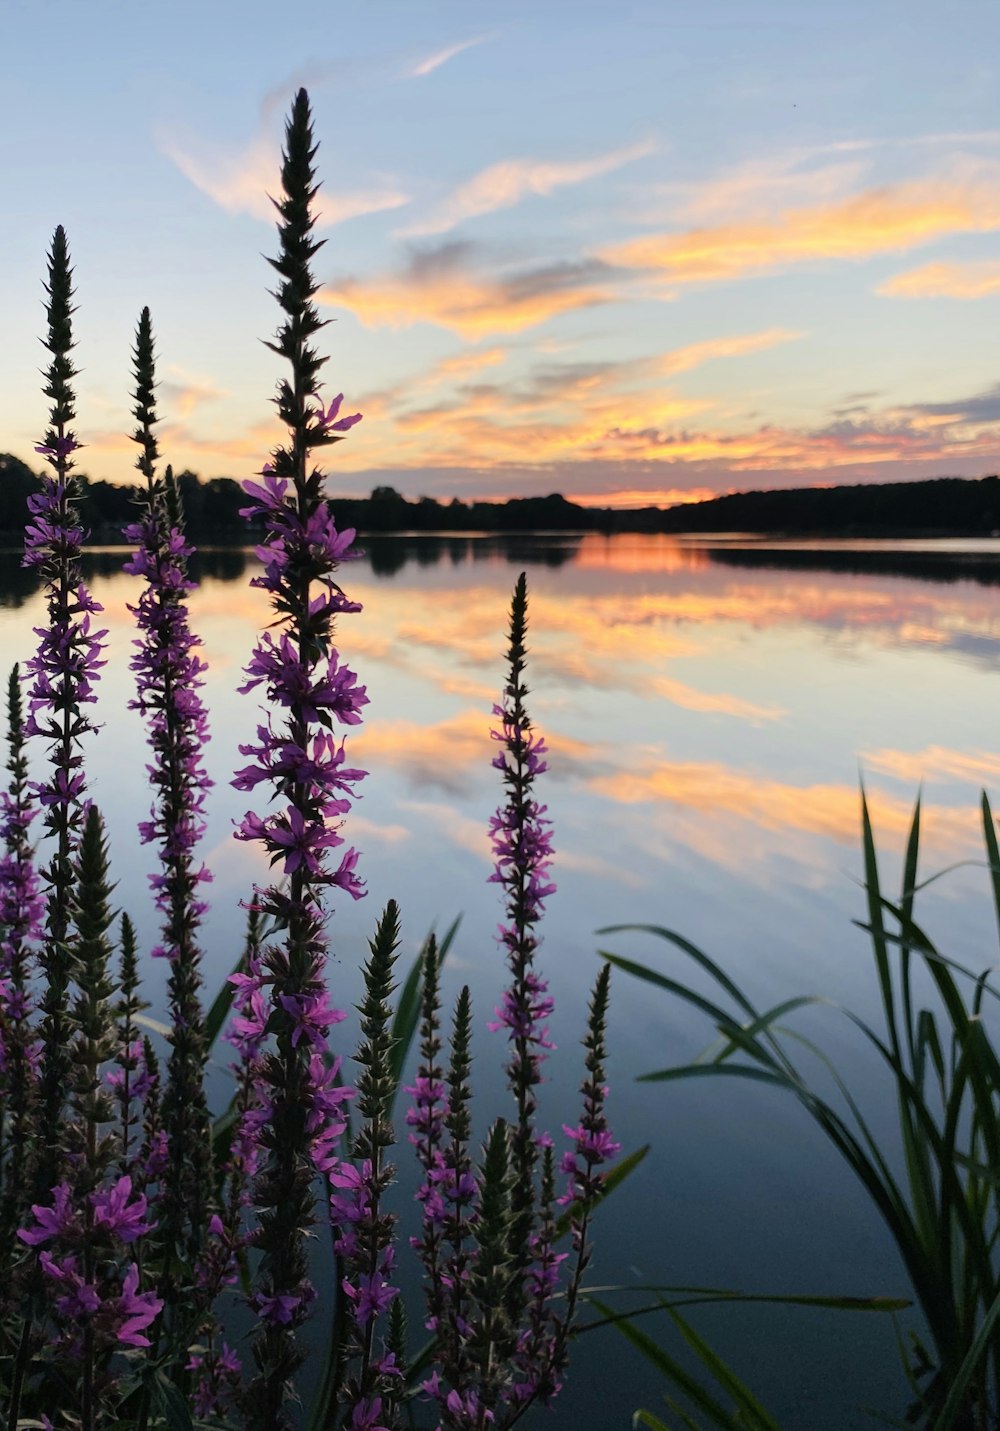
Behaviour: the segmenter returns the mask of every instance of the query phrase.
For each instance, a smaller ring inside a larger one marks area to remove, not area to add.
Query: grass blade
[[[671,1383],[679,1387],[700,1412],[710,1418],[712,1425],[725,1431],[732,1431],[733,1421],[731,1413],[711,1396],[697,1380],[679,1363],[671,1357],[646,1333],[627,1322],[617,1322],[617,1327],[624,1337]],[[608,1314],[609,1309],[596,1299],[592,1299],[595,1307],[604,1314]]]

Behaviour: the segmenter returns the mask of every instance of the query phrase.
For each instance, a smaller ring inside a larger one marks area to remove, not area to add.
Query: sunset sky
[[[268,402],[281,366],[262,344],[277,322],[264,256],[276,246],[267,192],[275,192],[283,116],[298,85],[310,89],[320,150],[322,250],[316,262],[328,327],[327,396],[340,392],[365,419],[330,456],[332,492],[362,494],[387,481],[410,496],[500,497],[557,491],[584,502],[669,503],[733,489],[997,472],[1000,467],[1000,9],[993,0],[812,0],[664,0],[613,5],[563,0],[497,5],[415,0],[296,7],[286,23],[263,0],[175,0],[162,7],[117,0],[0,0],[0,142],[4,194],[0,282],[0,448],[31,462],[46,417],[38,379],[43,257],[55,224],[66,225],[76,270],[81,465],[91,476],[130,481],[130,339],[140,307],[149,303],[158,338],[163,455],[206,476],[251,476],[279,435]]]

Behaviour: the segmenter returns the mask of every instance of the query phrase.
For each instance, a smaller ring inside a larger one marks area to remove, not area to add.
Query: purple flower
[[[55,435],[46,443],[35,446],[34,451],[39,454],[52,458],[64,458],[68,456],[74,451],[79,449],[80,445],[70,433],[64,436]]]
[[[279,1002],[293,1020],[291,1040],[294,1048],[303,1038],[313,1047],[323,1047],[330,1026],[345,1019],[347,1014],[329,1004],[329,994],[325,990],[319,994],[280,995]]]
[[[317,392],[313,396],[318,404],[318,409],[314,410],[312,414],[316,421],[317,428],[325,434],[332,432],[345,432],[362,419],[362,413],[357,413],[345,418],[337,420],[344,398],[343,392],[336,396],[330,403],[328,408],[324,408],[323,399]]]
[[[358,1323],[364,1328],[374,1318],[383,1314],[398,1294],[398,1289],[391,1285],[381,1273],[376,1273],[360,1277],[356,1285],[347,1279],[342,1280],[342,1288],[345,1294],[354,1304],[354,1315]]]
[[[39,1254],[39,1263],[44,1274],[64,1289],[56,1299],[55,1306],[61,1317],[71,1322],[89,1318],[102,1307],[101,1298],[94,1284],[86,1280],[78,1271],[78,1259],[71,1255],[58,1262],[46,1249]]]
[[[52,1190],[53,1204],[51,1208],[38,1204],[32,1205],[31,1210],[36,1220],[36,1228],[18,1229],[17,1235],[20,1240],[29,1245],[37,1245],[54,1237],[61,1237],[76,1225],[76,1215],[71,1205],[72,1191],[68,1183],[63,1181]]]
[[[351,1431],[392,1431],[384,1424],[383,1409],[383,1399],[378,1396],[370,1398],[365,1398],[357,1402],[353,1409],[349,1426]]]
[[[147,1211],[147,1198],[141,1194],[131,1203],[132,1185],[131,1177],[123,1175],[109,1191],[91,1193],[90,1199],[94,1212],[95,1226],[103,1226],[122,1243],[129,1244],[150,1231],[153,1224],[144,1221]]]
[[[114,1306],[114,1311],[118,1320],[116,1335],[118,1344],[124,1347],[150,1347],[150,1339],[140,1334],[155,1320],[163,1305],[163,1300],[152,1292],[138,1294],[139,1272],[137,1265],[133,1262],[126,1271],[121,1294]]]
[[[251,1300],[261,1319],[275,1324],[286,1325],[292,1323],[294,1311],[302,1304],[302,1296],[283,1294],[270,1296],[259,1294]]]

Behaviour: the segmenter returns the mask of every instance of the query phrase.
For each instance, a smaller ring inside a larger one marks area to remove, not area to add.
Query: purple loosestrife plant
[[[72,321],[72,275],[65,233],[61,225],[55,231],[49,256],[46,347],[51,355],[44,392],[51,402],[48,430],[36,451],[44,456],[50,471],[41,477],[41,491],[28,498],[30,517],[26,531],[24,565],[37,567],[47,594],[47,624],[39,630],[40,644],[28,667],[31,678],[26,734],[48,740],[49,775],[35,787],[44,812],[44,827],[56,842],[42,876],[46,899],[45,933],[40,952],[43,977],[39,1117],[49,1136],[38,1142],[36,1189],[41,1193],[58,1178],[62,1153],[59,1129],[69,1074],[68,1011],[74,862],[83,816],[85,781],[82,767],[81,738],[97,728],[83,708],[96,700],[92,687],[99,674],[102,631],[93,630],[90,617],[101,610],[80,579],[79,556],[84,535],[76,513],[77,489],[72,455],[79,447],[72,425],[75,415]]]
[[[575,1253],[567,1287],[561,1282],[561,1266],[572,1254],[558,1252],[553,1139],[535,1129],[536,1095],[542,1061],[552,1047],[545,1022],[553,1010],[545,982],[536,969],[537,927],[545,900],[555,887],[547,880],[552,848],[546,809],[535,800],[533,782],[545,770],[543,741],[534,732],[525,705],[527,594],[524,573],[516,584],[511,609],[507,682],[502,703],[493,708],[502,725],[492,735],[502,748],[492,763],[501,773],[508,797],[489,824],[497,864],[492,879],[504,888],[506,919],[499,929],[512,979],[491,1030],[507,1029],[511,1053],[506,1069],[516,1104],[516,1122],[494,1124],[478,1173],[469,1161],[468,1054],[470,1019],[467,989],[458,1000],[448,1077],[442,1071],[436,956],[431,946],[424,961],[419,1064],[407,1119],[425,1178],[417,1195],[423,1206],[422,1235],[411,1240],[424,1265],[429,1329],[437,1335],[437,1369],[423,1387],[437,1402],[443,1431],[486,1426],[512,1427],[534,1403],[548,1404],[559,1391],[583,1275],[590,1259],[589,1219],[602,1190],[601,1166],[617,1152],[604,1117],[603,1046],[608,981],[602,972],[593,996],[586,1040],[588,1073],[580,1126],[564,1130],[574,1141],[561,1166],[572,1174],[568,1219]]]
[[[501,726],[491,734],[501,747],[492,764],[502,775],[507,798],[491,820],[489,829],[496,863],[491,880],[503,886],[506,918],[498,930],[512,978],[491,1030],[506,1029],[511,1051],[506,1071],[518,1112],[512,1130],[513,1187],[511,1195],[515,1253],[511,1311],[515,1313],[521,1293],[520,1280],[527,1268],[533,1229],[537,1151],[535,1087],[541,1082],[541,1065],[551,1045],[546,1022],[553,1010],[547,984],[537,971],[534,958],[539,942],[536,931],[546,897],[555,891],[547,876],[552,854],[550,823],[532,791],[536,778],[546,770],[544,740],[534,733],[525,703],[528,691],[525,681],[527,614],[526,576],[521,572],[513,594],[510,615],[507,682],[501,703],[493,707]]]
[[[0,1261],[4,1291],[0,1291],[0,1307],[10,1291],[9,1263],[14,1232],[27,1208],[27,1169],[33,1125],[33,1109],[36,1092],[36,1049],[31,1017],[32,996],[29,983],[44,911],[29,833],[37,809],[29,795],[19,671],[15,664],[8,683],[8,758],[9,788],[0,795],[0,1029],[0,1107],[2,1111],[2,1143],[0,1147]]]
[[[580,1122],[576,1127],[563,1126],[563,1132],[573,1146],[562,1155],[560,1167],[568,1176],[567,1191],[557,1200],[568,1208],[572,1239],[573,1254],[564,1305],[545,1370],[553,1381],[566,1367],[568,1339],[571,1333],[584,1273],[591,1259],[592,1249],[588,1239],[592,1214],[602,1195],[605,1165],[617,1155],[621,1148],[611,1135],[605,1109],[608,1093],[604,1068],[606,1053],[605,1041],[611,965],[604,964],[594,984],[589,1007],[587,1030],[583,1040],[586,1075],[581,1087],[583,1104]],[[545,1265],[545,1257],[541,1254],[536,1265],[539,1270]]]
[[[360,609],[346,598],[332,577],[354,534],[337,531],[323,495],[323,473],[311,464],[311,452],[339,440],[359,416],[339,418],[340,396],[327,406],[317,394],[322,363],[311,342],[323,324],[317,313],[310,262],[320,244],[313,238],[314,154],[308,96],[299,91],[288,122],[282,172],[283,198],[278,202],[280,255],[271,261],[280,278],[276,295],[285,315],[271,348],[289,362],[292,376],[279,383],[276,406],[289,434],[288,444],[275,450],[260,483],[245,484],[252,501],[243,515],[264,521],[263,574],[254,582],[269,592],[277,621],[260,639],[247,668],[246,692],[263,685],[270,712],[255,744],[241,748],[252,762],[235,776],[237,789],[270,786],[275,807],[263,818],[250,810],[238,828],[237,837],[259,844],[288,881],[257,892],[256,902],[281,934],[262,950],[257,992],[266,1000],[266,1030],[274,1045],[262,1058],[260,1105],[269,1114],[259,1133],[260,1163],[254,1189],[260,1259],[252,1302],[259,1319],[254,1351],[259,1374],[249,1389],[247,1411],[254,1426],[280,1431],[290,1425],[286,1408],[303,1355],[296,1336],[315,1294],[308,1277],[305,1237],[314,1219],[313,1177],[317,1168],[332,1172],[330,1131],[343,1128],[341,1107],[329,1098],[327,1032],[344,1015],[328,1002],[324,893],[333,885],[358,898],[364,890],[355,873],[356,853],[348,849],[334,870],[329,854],[344,843],[337,831],[361,771],[346,768],[343,745],[332,733],[336,725],[356,725],[367,697],[332,645],[334,615]]]
[[[336,1233],[335,1250],[345,1273],[340,1288],[349,1306],[345,1344],[340,1349],[346,1372],[338,1392],[348,1426],[377,1425],[391,1431],[399,1425],[399,1409],[404,1375],[386,1333],[389,1314],[399,1292],[393,1284],[395,1215],[385,1212],[384,1197],[396,1174],[385,1154],[395,1141],[389,1107],[393,1091],[390,993],[399,933],[398,907],[390,900],[379,923],[364,970],[365,996],[361,1006],[361,1042],[355,1060],[360,1066],[354,1109],[361,1125],[351,1144],[351,1162],[344,1162],[329,1174],[334,1191],[331,1197],[331,1219]]]
[[[208,739],[207,715],[200,693],[205,665],[194,652],[200,643],[190,630],[186,597],[195,585],[187,578],[187,561],[194,550],[185,541],[178,519],[171,519],[168,485],[157,476],[154,339],[148,307],[139,318],[134,350],[136,442],[141,450],[136,465],[146,481],[140,519],[125,529],[125,537],[138,546],[124,570],[145,580],[144,588],[133,610],[140,633],[131,665],[137,680],[137,697],[129,704],[146,717],[153,760],[148,769],[155,796],[149,819],[138,825],[142,841],[156,844],[160,870],[149,877],[162,923],[162,941],[153,954],[169,959],[170,1053],[162,1099],[163,1126],[168,1140],[169,1162],[161,1194],[158,1233],[164,1252],[163,1289],[172,1300],[174,1258],[194,1263],[202,1249],[211,1211],[212,1161],[210,1118],[204,1091],[204,1071],[207,1055],[202,1005],[198,929],[205,909],[198,888],[211,877],[195,852],[205,826],[203,807],[210,784],[201,754]]]
[[[118,1349],[150,1345],[143,1331],[157,1318],[162,1302],[153,1292],[140,1292],[140,1269],[135,1246],[151,1229],[146,1196],[135,1191],[130,1175],[118,1176],[121,1150],[114,1097],[103,1074],[117,1051],[118,1035],[113,1002],[115,987],[110,976],[111,942],[107,851],[101,819],[96,807],[89,805],[80,842],[74,881],[72,975],[77,994],[67,1019],[72,1032],[67,1106],[66,1175],[31,1209],[33,1220],[17,1232],[21,1242],[36,1252],[46,1308],[39,1330],[45,1339],[34,1370],[39,1406],[57,1405],[77,1416],[81,1431],[96,1431],[106,1408],[116,1400],[120,1381],[111,1360]]]
[[[120,1172],[122,1176],[131,1175],[134,1184],[139,1185],[145,1182],[144,1172],[133,1148],[138,1127],[141,1123],[141,1114],[133,1104],[138,1104],[140,1109],[150,1085],[143,1066],[143,1045],[138,1033],[137,1018],[149,1006],[140,996],[135,929],[128,915],[122,914],[120,928],[120,964],[119,997],[115,1012],[118,1042],[114,1060],[115,1067],[105,1074],[105,1082],[119,1106]]]

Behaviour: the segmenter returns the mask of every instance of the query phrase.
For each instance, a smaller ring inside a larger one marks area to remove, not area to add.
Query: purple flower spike
[[[287,880],[255,891],[253,910],[272,918],[281,935],[260,948],[253,986],[241,989],[232,1039],[242,1047],[247,1095],[236,1143],[242,1158],[257,1165],[253,1188],[261,1278],[251,1300],[261,1319],[254,1350],[259,1372],[248,1390],[257,1426],[288,1425],[284,1409],[301,1355],[295,1339],[314,1295],[306,1273],[305,1239],[313,1220],[315,1169],[335,1178],[345,1116],[326,1074],[329,1028],[344,1016],[329,1001],[326,978],[327,926],[326,892],[332,885],[357,898],[364,890],[340,830],[363,772],[349,768],[334,729],[359,725],[368,694],[333,645],[335,617],[361,608],[345,596],[334,577],[338,563],[346,554],[354,532],[338,531],[324,496],[324,474],[312,465],[311,451],[339,440],[359,417],[340,418],[341,397],[327,406],[316,396],[322,362],[310,340],[322,325],[313,300],[317,287],[310,272],[314,155],[307,95],[299,91],[287,129],[282,181],[278,298],[284,315],[271,349],[289,362],[292,374],[278,383],[277,409],[289,433],[255,481],[245,483],[244,517],[263,525],[262,571],[251,583],[269,594],[275,619],[258,640],[247,666],[242,692],[260,691],[269,714],[257,727],[257,742],[240,750],[249,762],[235,774],[234,786],[274,802],[267,814],[250,809],[236,828],[235,838],[257,844]]]

